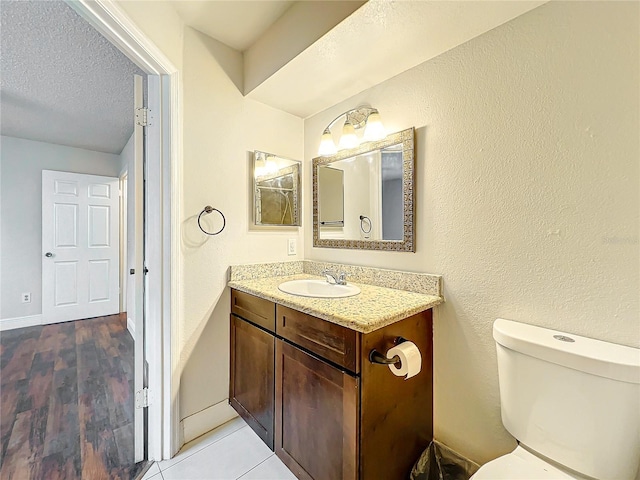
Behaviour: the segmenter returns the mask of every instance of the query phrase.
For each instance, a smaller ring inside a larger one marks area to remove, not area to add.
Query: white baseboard
[[[68,320],[45,321],[42,314],[37,314],[35,315],[11,318],[0,319],[0,331],[10,330],[20,328],[41,325],[48,325],[67,322]],[[127,327],[133,338],[135,331],[134,324],[130,324],[129,319],[127,319]]]
[[[184,444],[200,436],[238,416],[237,412],[230,406],[227,399],[196,413],[181,420]]]
[[[0,319],[0,331],[10,330],[14,329],[40,325],[42,324],[42,314],[37,314],[37,315]]]
[[[135,340],[135,324],[128,316],[127,319],[127,329],[129,332],[132,338]]]

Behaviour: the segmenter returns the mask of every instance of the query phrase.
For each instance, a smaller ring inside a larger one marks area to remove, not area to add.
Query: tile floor
[[[142,480],[206,480],[213,479],[236,480],[295,480],[296,478],[240,417],[238,417],[185,445],[173,459],[154,463]]]

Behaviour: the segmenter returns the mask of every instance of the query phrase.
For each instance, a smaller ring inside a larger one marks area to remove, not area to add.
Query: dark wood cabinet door
[[[230,382],[230,403],[241,416],[273,451],[274,444],[274,336],[266,332],[246,321],[231,314],[231,359]]]
[[[277,338],[276,343],[276,419],[275,452],[299,479],[328,480],[353,480],[357,478],[358,438],[358,379]]]

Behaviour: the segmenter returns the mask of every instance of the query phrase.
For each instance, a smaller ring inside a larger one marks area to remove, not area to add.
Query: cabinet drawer
[[[360,369],[359,360],[359,334],[352,330],[280,305],[276,305],[276,334],[354,373],[358,373]]]
[[[232,289],[231,292],[231,311],[236,315],[252,322],[262,327],[271,332],[275,332],[275,305],[273,302],[242,292]]]

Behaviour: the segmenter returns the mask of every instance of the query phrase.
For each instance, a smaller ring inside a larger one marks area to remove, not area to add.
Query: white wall
[[[639,46],[639,7],[637,2],[551,2],[440,56],[357,95],[305,121],[305,258],[443,274],[446,303],[437,308],[434,328],[435,356],[435,437],[480,463],[511,450],[516,443],[501,426],[495,349],[491,332],[493,320],[503,317],[633,346],[640,347],[639,286]],[[392,253],[312,248],[310,161],[316,154],[323,129],[336,114],[366,102],[379,109],[388,132],[416,126],[417,253]]]
[[[185,28],[183,64],[184,94],[184,136],[182,248],[183,274],[183,316],[180,320],[183,370],[180,397],[181,410],[183,418],[227,399],[229,366],[229,323],[230,301],[227,287],[227,270],[230,264],[296,260],[304,256],[300,247],[297,256],[287,256],[287,238],[297,238],[299,246],[303,243],[302,228],[294,228],[273,232],[249,231],[251,198],[250,177],[253,150],[261,150],[294,159],[303,159],[303,121],[299,118],[243,97],[215,56],[224,47],[220,43],[190,28]],[[222,210],[227,219],[227,226],[219,236],[207,237],[197,229],[196,217],[206,204]]]
[[[242,65],[241,54],[184,25],[168,2],[127,1],[118,4],[180,70],[182,89],[181,109],[183,142],[182,149],[181,247],[180,264],[180,329],[177,333],[180,346],[180,402],[181,420],[226,400],[228,396],[230,299],[226,283],[229,264],[303,259],[303,236],[301,228],[272,231],[250,230],[250,152],[260,150],[295,159],[303,158],[303,120],[243,97],[236,86],[238,65]],[[197,228],[196,217],[205,205],[211,205],[223,211],[228,222],[224,232],[214,237],[207,237]],[[298,238],[298,256],[286,256],[287,238]]]
[[[41,173],[43,169],[118,177],[121,162],[117,155],[9,137],[1,136],[0,166],[2,183],[1,194],[0,226],[2,239],[0,285],[2,300],[1,319],[14,318],[42,314],[41,280],[42,272],[42,231],[41,227],[42,215],[42,180]],[[25,292],[31,292],[31,303],[21,303],[21,295]]]
[[[119,155],[120,162],[119,169],[120,174],[127,172],[132,169],[134,158],[134,135],[132,134],[123,148]]]

